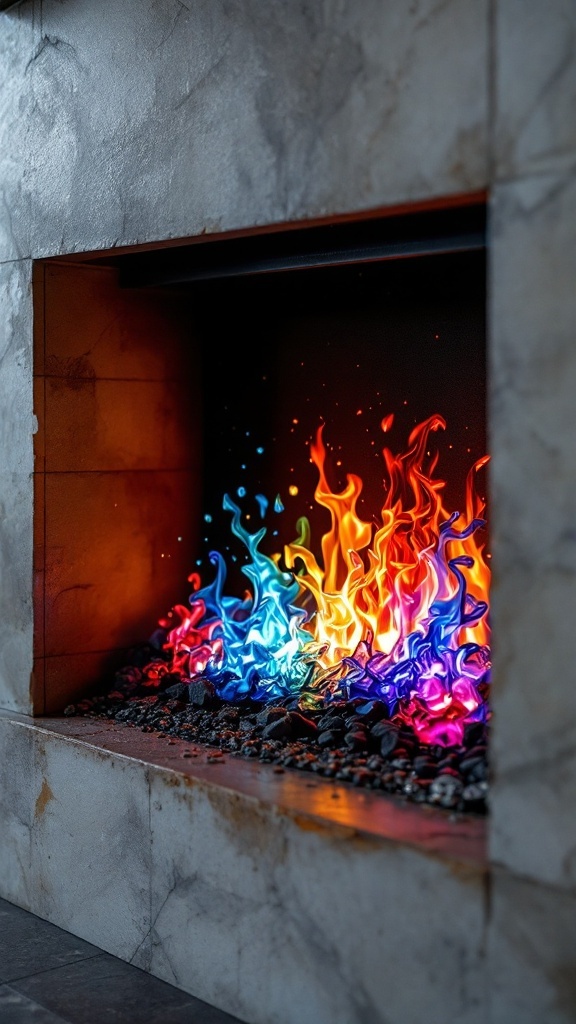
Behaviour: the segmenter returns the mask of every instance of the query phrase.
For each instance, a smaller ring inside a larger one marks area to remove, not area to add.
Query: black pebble
[[[188,686],[180,682],[178,682],[166,688],[164,692],[166,695],[178,701],[186,702],[188,699]]]
[[[298,737],[316,737],[318,734],[318,727],[315,722],[296,711],[290,711],[289,716],[292,726],[293,734]]]
[[[382,757],[386,758],[393,752],[398,745],[399,739],[399,730],[391,724],[388,724],[388,729],[379,731],[380,747],[380,753]],[[372,734],[373,736],[376,730],[372,730]]]
[[[423,756],[414,757],[413,763],[413,767],[416,774],[420,779],[430,779],[435,777],[437,773],[437,764],[433,759]]]
[[[219,702],[215,692],[215,688],[211,682],[207,680],[197,680],[192,682],[187,686],[189,703],[197,707],[212,708],[218,706]]]
[[[344,738],[344,741],[347,748],[353,751],[362,751],[368,749],[368,737],[366,732],[361,729],[357,729],[347,733]]]
[[[268,706],[256,716],[256,722],[260,725],[264,727],[275,721],[286,717],[286,709],[278,706]]]
[[[335,731],[327,729],[318,734],[317,740],[319,747],[323,749],[325,748],[337,746],[340,740],[342,735],[341,731]]]
[[[291,738],[293,734],[292,722],[290,714],[284,714],[283,716],[272,720],[264,729],[262,735],[263,739],[282,739]]]
[[[357,706],[355,714],[363,721],[371,725],[389,717],[388,707],[384,702],[377,700],[372,700]]]

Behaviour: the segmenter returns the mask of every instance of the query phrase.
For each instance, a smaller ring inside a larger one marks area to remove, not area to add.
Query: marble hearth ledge
[[[479,1024],[483,1017],[487,871],[484,819],[459,818],[434,808],[410,805],[297,772],[275,773],[271,767],[229,756],[210,764],[211,749],[142,733],[131,727],[91,719],[35,718],[0,711],[0,894],[9,900],[251,1024],[440,1024]],[[183,750],[199,751],[196,758],[182,758]]]

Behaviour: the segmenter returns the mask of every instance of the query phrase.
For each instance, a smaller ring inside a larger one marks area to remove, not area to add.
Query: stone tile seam
[[[568,896],[576,898],[576,884],[556,884],[536,878],[534,875],[518,870],[513,870],[500,860],[495,859],[491,861],[491,875],[490,882],[492,886],[497,875],[499,879],[515,880],[527,883],[532,887],[540,890],[544,893],[552,893],[558,896]]]
[[[356,218],[369,220],[373,217],[392,216],[417,208],[426,209],[440,202],[449,205],[451,201],[478,202],[485,198],[490,181],[478,186],[439,193],[431,192],[414,196],[402,196],[375,204],[329,211],[313,212],[299,217],[270,220],[255,220],[248,223],[211,227],[200,221],[195,229],[142,238],[136,237],[102,239],[87,249],[79,241],[72,243],[73,247],[65,250],[49,251],[41,249],[22,258],[40,262],[50,262],[63,268],[71,263],[77,268],[83,264],[84,260],[77,261],[77,257],[92,258],[129,254],[124,250],[169,249],[189,244],[223,240],[233,237],[250,237],[255,233],[273,233],[277,231],[297,230],[313,226],[329,224],[336,220]],[[89,265],[87,269],[105,271],[113,268]]]
[[[541,755],[532,761],[522,760],[511,761],[504,767],[497,765],[497,781],[494,788],[496,792],[497,785],[521,782],[528,778],[530,782],[537,781],[542,771],[554,770],[559,763],[570,762],[576,759],[576,744],[572,741],[559,743],[553,754]],[[537,735],[538,739],[534,741],[540,742],[545,738]],[[567,572],[568,580],[572,577],[573,573]]]
[[[5,258],[7,259],[0,258],[0,266],[15,266],[19,264],[24,264],[29,262],[32,260],[32,256],[28,255],[24,255],[22,256],[18,256],[14,258]]]
[[[59,969],[88,961],[103,955],[104,951],[96,947],[94,953],[85,956],[72,958],[64,961],[56,966],[46,968],[9,978],[0,981],[0,986],[7,985],[15,986],[17,982],[21,982],[44,975]],[[54,927],[59,928],[59,926],[54,925]],[[83,942],[88,941],[82,939]],[[53,922],[47,921],[51,924]]]
[[[489,199],[496,186],[512,186],[535,180],[546,179],[558,179],[559,187],[569,182],[576,177],[576,152],[571,154],[566,159],[569,166],[559,167],[553,161],[550,165],[530,168],[521,173],[494,176],[490,182]]]

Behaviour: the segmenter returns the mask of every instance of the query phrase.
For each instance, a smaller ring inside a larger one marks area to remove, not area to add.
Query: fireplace
[[[464,791],[461,810],[486,806],[485,730],[490,715],[489,564],[484,469],[486,464],[485,367],[485,206],[471,198],[457,204],[176,245],[39,262],[36,267],[36,405],[39,422],[35,487],[37,554],[35,683],[39,713],[94,711],[93,693],[125,693],[140,721],[164,722],[181,703],[244,702],[246,715],[284,697],[298,709],[265,724],[262,749],[244,719],[230,745],[272,760],[280,737],[318,736],[334,755],[313,768],[370,785],[394,772],[396,791],[439,800],[443,782]],[[308,767],[312,752],[291,746],[280,763]],[[150,697],[165,692],[169,707],[152,712]],[[455,772],[460,763],[472,765],[470,779]],[[220,715],[199,736],[224,727]],[[421,770],[407,772],[409,751]]]
[[[574,1018],[573,968],[575,901],[573,616],[574,226],[572,9],[562,0],[545,6],[479,2],[409,5],[272,5],[100,4],[23,0],[0,7],[3,86],[0,235],[3,470],[0,475],[0,749],[1,895],[253,1024],[450,1021],[454,1024],[571,1024]],[[271,503],[279,492],[291,528],[305,487],[290,495],[274,470],[315,427],[275,383],[295,382],[299,399],[330,380],[311,362],[307,379],[290,373],[294,338],[277,330],[271,365],[263,298],[324,354],[331,307],[344,323],[346,301],[381,289],[396,309],[394,328],[366,319],[352,380],[365,388],[353,435],[332,439],[337,423],[322,408],[328,445],[343,445],[342,471],[361,473],[367,495],[383,474],[365,469],[363,441],[401,452],[413,421],[444,410],[425,406],[435,376],[441,375],[447,428],[433,433],[449,489],[462,486],[451,466],[489,454],[485,475],[489,534],[492,649],[489,813],[482,817],[407,801],[304,772],[274,772],[272,766],[103,719],[62,714],[107,676],[177,600],[188,604],[190,570],[208,571],[206,549],[227,547],[221,490],[245,486],[233,454],[223,482],[213,465],[227,453],[202,351],[224,372],[208,311],[228,305],[239,322],[222,393],[253,385],[265,435],[247,486]],[[395,391],[382,391],[382,418],[394,414],[391,430],[372,429],[370,357],[382,366],[377,337],[408,338],[426,321],[423,266],[434,268],[437,309],[418,345],[419,379],[402,345],[386,344]],[[265,364],[274,388],[247,376],[240,341]],[[464,355],[469,387],[444,387]],[[457,306],[466,325],[465,353],[451,335]],[[414,392],[395,386],[409,373]]]

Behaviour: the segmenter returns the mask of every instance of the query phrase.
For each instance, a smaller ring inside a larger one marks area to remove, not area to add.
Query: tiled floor
[[[0,1024],[137,1024],[241,1024],[237,1019],[165,983],[15,906],[0,898]]]

